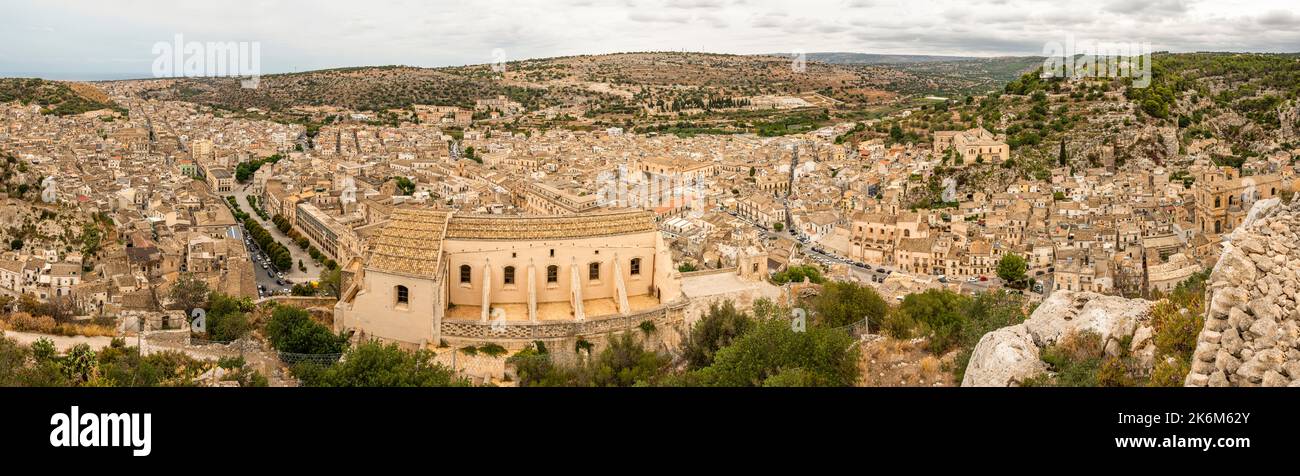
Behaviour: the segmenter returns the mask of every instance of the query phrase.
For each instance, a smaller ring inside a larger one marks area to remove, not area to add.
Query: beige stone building
[[[451,340],[523,342],[599,334],[635,328],[639,323],[677,317],[683,300],[679,274],[672,264],[671,254],[656,229],[652,211],[624,211],[558,216],[461,215],[448,211],[395,209],[387,226],[371,240],[367,256],[348,268],[356,274],[349,280],[335,311],[335,328],[359,332],[363,336],[417,347]]]
[[[991,163],[996,164],[1004,162],[1009,159],[1009,145],[999,137],[982,128],[974,128],[964,131],[935,131],[933,149],[936,154],[946,153],[949,149],[953,150],[953,160],[950,165],[959,166],[980,163]]]
[[[1258,175],[1242,177],[1237,169],[1230,167],[1207,167],[1195,174],[1195,221],[1202,233],[1218,235],[1233,230],[1245,217],[1251,203],[1257,200],[1273,198],[1285,189],[1285,184],[1280,175]]]

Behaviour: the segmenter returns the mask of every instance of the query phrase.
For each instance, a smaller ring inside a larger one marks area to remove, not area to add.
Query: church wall
[[[436,325],[442,314],[439,297],[441,293],[437,282],[431,279],[409,277],[369,270],[365,273],[363,287],[350,304],[340,303],[351,308],[340,315],[345,319],[336,326],[341,329],[364,329],[366,336],[409,343],[432,342],[436,339]],[[396,288],[399,284],[408,288],[408,302],[405,306],[397,304],[397,293]]]
[[[534,266],[538,302],[568,302],[571,294],[571,267],[575,257],[583,288],[582,299],[614,298],[616,294],[613,276],[615,254],[621,263],[623,277],[629,297],[652,293],[656,232],[631,235],[569,240],[528,241],[505,241],[447,240],[444,245],[448,264],[449,297],[451,304],[477,306],[482,304],[483,265],[491,263],[491,301],[495,303],[528,303],[527,273],[530,259]],[[594,282],[588,279],[588,265],[593,262],[600,262],[600,279]],[[508,265],[515,267],[515,282],[511,286],[504,285],[504,270]],[[470,265],[471,282],[467,285],[460,282],[460,265]],[[557,283],[547,283],[547,268],[551,265],[558,266]],[[633,258],[641,258],[641,274],[632,276],[630,263]]]

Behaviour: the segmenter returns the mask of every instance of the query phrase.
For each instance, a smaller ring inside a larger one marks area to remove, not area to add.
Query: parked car
[[[979,278],[975,277],[971,277],[967,279],[967,282],[972,283],[978,282],[979,280]]]

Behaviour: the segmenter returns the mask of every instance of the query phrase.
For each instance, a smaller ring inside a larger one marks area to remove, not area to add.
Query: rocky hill
[[[125,110],[108,98],[106,94],[89,84],[52,81],[30,78],[0,78],[0,103],[17,101],[23,104],[36,104],[42,106],[42,113],[60,116],[78,114],[91,111],[104,109]]]
[[[962,386],[1174,386],[1300,386],[1300,200],[1287,205],[1276,199],[1257,201],[1243,224],[1225,238],[1223,253],[1208,277],[1197,275],[1159,302],[1079,292],[1057,291],[1050,295],[1025,322],[986,333],[973,350]]]
[[[1219,387],[1300,386],[1300,292],[1300,200],[1284,206],[1277,198],[1256,202],[1246,220],[1225,239],[1224,250],[1210,277],[1207,291],[1209,306],[1204,327],[1199,335],[1186,385]]]
[[[984,335],[974,349],[961,386],[1021,386],[1047,375],[1052,369],[1044,359],[1047,350],[1059,345],[1070,344],[1080,335],[1096,336],[1093,352],[1099,354],[1088,358],[1116,358],[1133,355],[1140,373],[1149,373],[1154,365],[1155,348],[1151,315],[1152,302],[1086,292],[1057,291],[1051,294],[1023,323],[999,329]]]
[[[489,64],[436,68],[394,66],[349,68],[263,76],[258,89],[243,89],[236,78],[190,78],[167,84],[167,88],[153,92],[155,96],[198,102],[233,109],[253,107],[272,110],[303,105],[332,105],[351,109],[376,111],[419,104],[471,107],[476,99],[507,95],[532,109],[595,102],[614,110],[619,106],[643,106],[687,98],[717,99],[768,94],[795,94],[818,91],[838,100],[852,101],[866,93],[885,93],[876,86],[890,70],[853,68],[814,62],[807,63],[805,71],[796,71],[789,57],[727,55],[696,53],[652,52],[533,59],[507,62],[497,68]]]
[[[1148,87],[1134,87],[1131,78],[1042,79],[1037,69],[1006,83],[999,94],[933,103],[904,117],[890,117],[845,140],[883,139],[887,144],[899,142],[926,143],[936,131],[982,127],[1005,137],[1012,150],[1012,160],[1000,166],[967,167],[939,172],[957,180],[960,192],[999,189],[1020,178],[1046,179],[1055,167],[1145,170],[1161,165],[1172,174],[1186,173],[1195,158],[1209,158],[1220,165],[1238,167],[1245,173],[1274,173],[1279,166],[1300,163],[1300,58],[1293,54],[1161,53],[1152,56],[1152,81]],[[902,68],[916,77],[925,77],[924,69],[958,67],[967,63],[913,63]],[[894,86],[889,88],[906,93],[906,88]],[[953,74],[966,74],[959,68]]]

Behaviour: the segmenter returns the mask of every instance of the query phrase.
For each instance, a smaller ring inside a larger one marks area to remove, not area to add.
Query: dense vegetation
[[[276,241],[272,235],[266,230],[255,220],[250,217],[244,219],[244,225],[250,236],[266,254],[271,260],[274,267],[280,271],[285,271],[290,270],[293,265],[293,260],[290,251],[283,245]]]
[[[348,350],[340,363],[326,366],[314,363],[301,363],[293,367],[294,375],[300,379],[302,385],[312,387],[440,387],[469,385],[465,380],[454,376],[450,369],[435,362],[433,352],[426,350],[410,352],[401,349],[395,344],[383,344],[372,341],[360,344]]]
[[[266,378],[240,360],[224,360],[220,362],[198,361],[181,352],[169,351],[141,355],[136,347],[127,347],[124,339],[116,338],[105,348],[95,351],[85,344],[76,345],[61,356],[49,339],[41,339],[28,346],[22,345],[0,333],[0,386],[60,387],[71,386],[98,387],[127,386],[133,387],[180,386],[195,386],[199,376],[216,365],[232,370],[222,379],[238,381],[241,386],[266,386]]]
[[[260,167],[266,164],[275,164],[283,158],[280,154],[275,154],[264,158],[246,161],[238,164],[236,168],[235,178],[240,183],[246,183]]]
[[[307,311],[296,307],[280,305],[276,307],[265,327],[266,338],[274,348],[282,352],[304,354],[329,354],[342,353],[347,345],[348,335],[342,333],[336,334],[328,327],[312,319]]]
[[[790,266],[783,270],[773,274],[771,278],[774,283],[778,285],[783,285],[790,282],[808,282],[818,284],[825,282],[819,267],[815,265],[800,265],[796,266]]]
[[[520,386],[848,386],[856,382],[858,375],[858,351],[853,337],[844,330],[820,323],[815,318],[812,323],[800,322],[799,313],[764,299],[755,302],[753,314],[738,311],[731,302],[717,303],[692,328],[683,347],[684,370],[673,369],[669,356],[645,349],[635,333],[626,333],[610,339],[605,349],[573,366],[560,365],[554,362],[544,346],[537,345],[510,357],[507,362],[516,367]],[[651,327],[642,330],[644,335],[655,331]],[[814,308],[813,315],[829,309]]]

